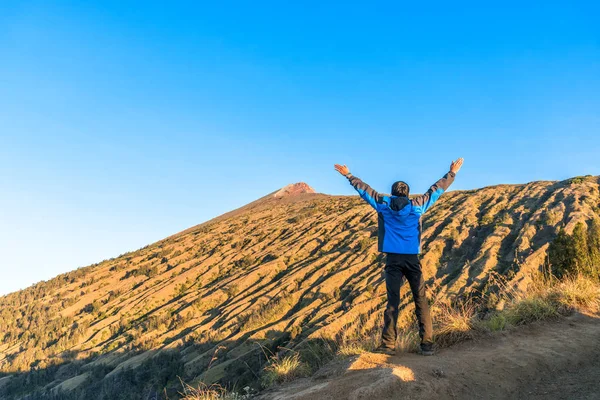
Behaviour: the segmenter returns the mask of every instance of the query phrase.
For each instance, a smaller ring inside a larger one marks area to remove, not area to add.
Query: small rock
[[[443,370],[437,368],[433,368],[435,369],[432,369],[432,374],[434,377],[441,378],[445,377],[445,374]]]

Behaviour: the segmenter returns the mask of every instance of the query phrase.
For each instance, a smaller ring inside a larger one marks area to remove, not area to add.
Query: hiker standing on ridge
[[[386,254],[385,276],[387,295],[387,305],[384,315],[384,325],[381,344],[376,351],[394,356],[397,331],[398,308],[400,301],[400,288],[405,276],[409,284],[413,295],[421,342],[421,355],[433,355],[433,340],[432,323],[420,261],[421,217],[437,200],[452,183],[463,162],[463,157],[451,163],[450,170],[423,195],[409,198],[409,186],[400,180],[392,185],[391,196],[380,194],[358,178],[352,175],[346,165],[335,164],[335,169],[341,174],[345,176],[363,199],[378,212],[378,250]]]

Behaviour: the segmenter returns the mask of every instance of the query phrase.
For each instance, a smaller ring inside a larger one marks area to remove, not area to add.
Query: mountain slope
[[[275,351],[280,344],[290,348],[314,338],[333,337],[341,331],[378,324],[385,297],[380,275],[384,260],[376,251],[376,214],[356,196],[329,196],[315,193],[306,185],[293,185],[224,215],[136,251],[77,270],[0,298],[0,370],[10,376],[0,379],[0,393],[5,396],[62,389],[107,390],[101,383],[146,370],[169,370],[171,374],[149,382],[127,378],[136,391],[159,392],[180,376],[192,382],[198,379],[243,385],[253,381],[265,358],[261,345]],[[431,295],[444,300],[485,291],[488,276],[495,271],[525,289],[531,274],[544,264],[549,242],[561,227],[571,230],[576,222],[599,217],[599,177],[582,177],[560,182],[534,182],[523,185],[505,185],[446,193],[423,219],[423,267]],[[406,286],[402,291],[402,311],[412,312]],[[23,387],[24,380],[36,382]]]

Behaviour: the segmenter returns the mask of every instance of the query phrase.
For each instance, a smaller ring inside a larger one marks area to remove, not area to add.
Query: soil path
[[[260,398],[266,400],[303,399],[367,399],[371,400],[388,399],[600,399],[600,317],[577,314],[559,321],[535,324],[498,335],[465,343],[439,351],[435,357],[425,357],[414,354],[401,354],[394,356],[366,353],[342,365],[332,366],[310,379],[305,379],[264,393]]]

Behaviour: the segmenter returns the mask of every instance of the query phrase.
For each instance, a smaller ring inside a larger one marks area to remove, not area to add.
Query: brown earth
[[[260,400],[304,400],[321,399],[350,400],[367,399],[371,400],[404,399],[600,399],[600,320],[598,316],[588,316],[577,314],[559,322],[539,323],[488,338],[468,342],[440,351],[433,358],[404,353],[394,356],[366,353],[352,360],[346,365],[329,366],[330,373],[317,374],[318,378],[306,379],[267,392],[260,396]]]

